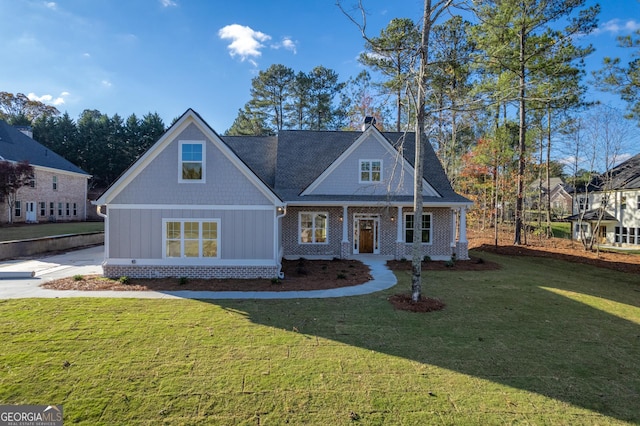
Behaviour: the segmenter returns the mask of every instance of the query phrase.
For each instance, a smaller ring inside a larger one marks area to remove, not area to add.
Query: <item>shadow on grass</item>
[[[547,259],[501,256],[486,253],[487,258],[503,265],[503,269],[481,273],[463,272],[456,274],[441,272],[425,274],[424,293],[444,300],[448,306],[443,311],[424,314],[395,311],[387,300],[390,295],[410,289],[410,275],[405,272],[398,272],[399,284],[392,289],[371,295],[337,299],[261,300],[228,300],[204,301],[242,314],[254,323],[314,336],[446,369],[544,396],[625,421],[640,422],[640,374],[637,366],[640,355],[640,287],[635,275],[618,273],[588,266]],[[444,395],[454,389],[434,389]]]

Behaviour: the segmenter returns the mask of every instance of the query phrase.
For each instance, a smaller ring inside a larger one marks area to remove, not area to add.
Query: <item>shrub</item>
[[[277,277],[273,277],[271,280],[271,284],[274,285],[278,285],[282,284],[281,280]]]
[[[347,271],[342,271],[337,274],[337,279],[347,279],[347,274],[345,272]]]
[[[424,262],[429,262],[431,261],[431,257],[429,255],[425,255],[423,259]]]
[[[130,280],[129,277],[125,276],[121,276],[118,280],[121,284],[129,284]]]
[[[185,286],[188,282],[188,278],[183,276],[179,278],[179,285],[183,286],[184,284]]]
[[[73,277],[74,282],[75,281],[80,281],[84,280],[84,276],[79,274],[75,275]]]

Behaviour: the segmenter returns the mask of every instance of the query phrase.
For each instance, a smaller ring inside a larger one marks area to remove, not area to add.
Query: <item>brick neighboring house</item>
[[[5,160],[13,162],[26,161],[34,168],[34,178],[31,184],[18,189],[13,215],[13,223],[25,222],[30,223],[53,221],[83,221],[87,219],[87,193],[89,174],[33,139],[28,128],[18,128],[11,126],[4,121],[0,120],[0,160]],[[8,206],[6,200],[1,200],[0,205],[0,222],[9,222]]]
[[[385,256],[389,258],[410,258],[414,231],[413,194],[413,162],[415,138],[412,133],[381,132],[371,125],[361,131],[281,131],[276,137],[220,136],[193,110],[187,110],[158,141],[94,202],[105,219],[105,250],[104,275],[112,277],[230,277],[243,278],[280,276],[281,258],[346,258],[362,254]],[[424,153],[422,231],[422,254],[433,260],[468,259],[468,243],[466,239],[466,211],[472,203],[453,190],[431,146],[427,142]]]

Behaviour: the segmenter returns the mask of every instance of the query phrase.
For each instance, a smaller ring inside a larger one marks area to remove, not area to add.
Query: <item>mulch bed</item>
[[[422,261],[422,271],[483,271],[500,269],[501,267],[498,263],[487,261],[479,257],[470,256],[470,260],[457,260],[453,262],[443,261]],[[405,271],[411,271],[412,267],[412,263],[411,260],[390,260],[386,262],[390,270]]]
[[[43,284],[42,288],[61,290],[81,290],[90,291],[101,290],[124,291],[178,291],[182,290],[201,291],[292,291],[319,290],[353,286],[372,280],[369,267],[358,261],[341,259],[327,260],[302,260],[283,261],[283,270],[285,278],[275,282],[270,279],[192,279],[180,280],[180,278],[142,279],[131,278],[125,283],[96,275],[92,276],[85,276],[77,280],[72,277],[56,280]]]
[[[439,299],[429,298],[422,296],[420,298],[417,302],[414,302],[409,294],[395,294],[388,298],[389,302],[393,305],[395,309],[419,313],[424,313],[442,310],[446,305],[441,301]]]

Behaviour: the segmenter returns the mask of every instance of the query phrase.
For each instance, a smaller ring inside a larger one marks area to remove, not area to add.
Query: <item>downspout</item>
[[[104,259],[102,264],[104,266],[107,260],[108,255],[109,251],[108,241],[109,223],[108,216],[106,213],[102,213],[101,208],[104,205],[100,205],[96,204],[96,209],[97,215],[103,218],[104,220]]]
[[[278,221],[284,217],[287,213],[286,204],[276,209],[277,212],[281,207],[282,213],[276,215],[275,220],[276,224],[275,229],[276,236],[275,240],[276,252],[278,261],[277,262],[277,276],[280,280],[284,278],[284,274],[282,271],[282,252],[281,254],[282,249],[279,245],[282,243],[281,238],[282,229],[278,225]]]

